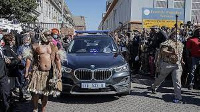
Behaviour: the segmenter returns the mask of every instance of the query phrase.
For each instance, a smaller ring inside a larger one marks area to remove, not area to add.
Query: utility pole
[[[167,8],[169,8],[169,1],[167,0]]]
[[[155,8],[155,0],[153,0],[153,8]]]
[[[176,27],[175,25],[176,31],[176,42],[178,38],[177,35],[178,37],[177,31],[178,33],[178,15],[176,15]]]

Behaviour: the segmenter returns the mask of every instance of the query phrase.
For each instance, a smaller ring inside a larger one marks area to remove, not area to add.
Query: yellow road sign
[[[147,19],[143,19],[143,28],[150,28],[154,26],[162,27],[163,26],[171,28],[175,26],[174,25],[176,24],[176,21],[174,20],[155,20]],[[184,22],[182,21],[178,21],[178,25],[179,25]]]

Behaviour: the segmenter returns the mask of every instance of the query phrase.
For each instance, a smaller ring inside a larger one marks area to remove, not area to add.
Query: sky
[[[85,16],[86,22],[86,29],[89,30],[97,30],[100,23],[102,19],[102,12],[103,14],[106,10],[106,0],[66,0],[67,6],[68,4],[69,9],[72,13],[73,15],[78,16]]]

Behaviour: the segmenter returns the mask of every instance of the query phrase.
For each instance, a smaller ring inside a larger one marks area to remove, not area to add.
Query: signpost
[[[184,10],[182,9],[166,8],[143,8],[142,12],[143,14],[142,13],[143,28],[150,28],[154,26],[160,27],[165,26],[170,28],[174,27],[174,26],[176,23],[176,16],[177,14],[179,18],[178,22],[178,26],[179,25],[184,22]]]

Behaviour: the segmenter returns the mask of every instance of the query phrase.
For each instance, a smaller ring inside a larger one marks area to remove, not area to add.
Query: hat
[[[54,28],[51,30],[52,34],[59,34],[59,30],[56,28]]]

